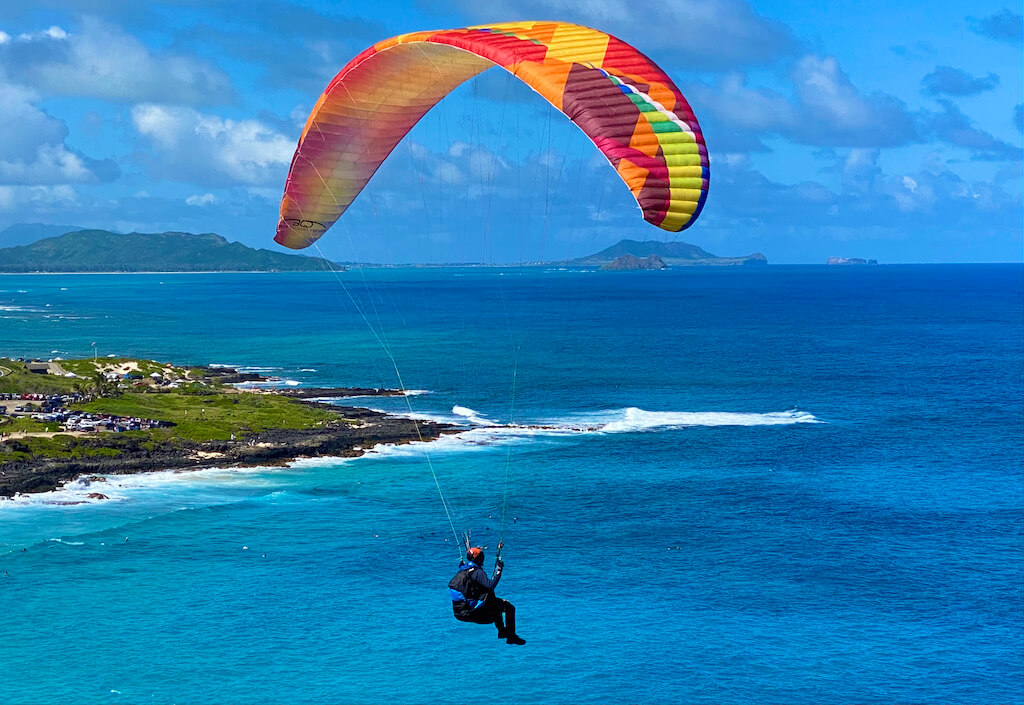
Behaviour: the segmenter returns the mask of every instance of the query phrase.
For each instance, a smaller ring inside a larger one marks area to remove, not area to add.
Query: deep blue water
[[[483,432],[345,461],[318,459],[288,468],[115,478],[107,490],[116,500],[70,507],[45,503],[81,491],[0,504],[0,702],[362,703],[480,702],[1007,703],[1024,701],[1024,531],[1024,392],[1024,270],[1019,264],[675,270],[662,273],[559,272],[538,269],[366,270],[340,274],[0,276],[0,355],[64,356],[131,355],[172,361],[256,366],[307,385],[396,385],[395,360],[406,387],[429,392],[408,398],[415,413],[452,418],[456,404],[493,420],[553,427]],[[507,468],[506,573],[498,592],[518,606],[523,647],[506,646],[486,627],[458,624],[451,617],[445,588],[458,556],[424,451],[461,528],[489,546],[496,544]],[[384,399],[367,405],[408,412],[403,399]]]

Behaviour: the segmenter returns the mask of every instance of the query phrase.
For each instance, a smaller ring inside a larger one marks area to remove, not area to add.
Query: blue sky
[[[584,255],[624,238],[692,241],[721,256],[763,252],[774,263],[820,263],[831,255],[870,257],[885,262],[983,262],[1024,260],[1024,153],[1022,149],[1024,58],[1021,8],[998,2],[835,2],[680,0],[640,3],[623,0],[491,0],[413,0],[373,3],[171,0],[37,0],[0,3],[0,228],[28,221],[116,230],[215,232],[250,245],[272,248],[280,193],[301,126],[324,85],[354,55],[373,42],[401,32],[522,19],[556,19],[590,25],[618,36],[652,57],[681,86],[701,124],[709,147],[712,177],[708,202],[698,223],[677,237],[644,223],[627,189],[582,133],[536,95],[496,68],[466,84],[428,114],[397,149],[345,217],[320,243],[324,254],[335,259],[387,262],[531,261]]]

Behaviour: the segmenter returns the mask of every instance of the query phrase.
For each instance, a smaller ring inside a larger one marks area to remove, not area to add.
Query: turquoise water
[[[808,267],[615,273],[531,269],[373,270],[326,274],[0,276],[0,355],[80,356],[112,354],[253,367],[305,385],[396,385],[395,359],[414,413],[472,423],[480,417],[517,426],[469,432],[428,445],[383,449],[357,460],[303,460],[291,467],[118,477],[103,488],[114,500],[68,507],[51,502],[82,497],[84,487],[0,505],[0,702],[410,702],[493,702],[974,702],[1022,701],[1022,519],[1024,272],[1019,265]],[[506,499],[506,574],[498,592],[517,605],[523,647],[508,647],[487,629],[451,619],[446,584],[458,561],[454,540],[427,463],[428,456],[453,512],[453,522],[493,547]],[[366,399],[367,406],[409,413],[404,399]]]

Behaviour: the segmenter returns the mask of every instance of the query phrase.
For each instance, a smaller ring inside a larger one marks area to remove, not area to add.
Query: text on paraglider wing
[[[324,224],[316,221],[309,220],[289,219],[285,219],[285,221],[289,226],[312,230],[317,230],[324,231],[328,228]]]

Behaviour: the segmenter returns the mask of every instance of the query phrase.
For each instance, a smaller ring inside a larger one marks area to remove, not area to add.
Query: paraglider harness
[[[471,561],[460,561],[460,566],[455,576],[449,581],[449,589],[455,618],[461,621],[476,621],[484,612],[483,607],[491,591],[473,579],[472,574],[474,569],[484,571],[483,567]],[[500,539],[497,548],[496,559],[500,564],[503,543]],[[467,553],[471,545],[471,536],[467,531],[464,536]]]
[[[459,570],[449,583],[449,589],[452,601],[453,611],[455,618],[465,622],[471,620],[475,612],[483,606],[488,595],[489,591],[472,578],[473,569],[484,570],[480,565],[470,562],[461,564]]]

